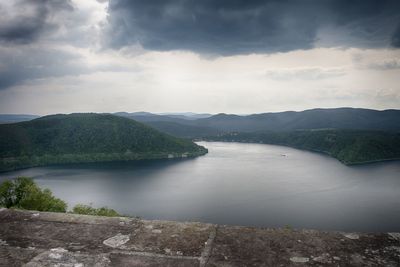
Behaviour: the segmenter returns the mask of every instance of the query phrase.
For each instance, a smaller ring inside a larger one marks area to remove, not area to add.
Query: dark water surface
[[[0,174],[0,180],[21,175],[33,177],[40,186],[50,188],[56,196],[66,200],[70,207],[78,203],[91,204],[95,206],[108,206],[123,214],[135,215],[148,219],[161,219],[187,221],[199,221],[225,224],[276,227],[290,226],[296,228],[308,228],[330,230],[363,231],[400,231],[400,161],[390,162],[348,167],[327,156],[280,146],[252,144],[211,142],[199,142],[210,150],[208,154],[194,159],[145,161],[130,163],[83,164],[32,168],[18,171]]]

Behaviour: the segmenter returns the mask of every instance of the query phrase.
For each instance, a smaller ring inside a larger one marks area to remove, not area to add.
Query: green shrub
[[[18,208],[31,210],[44,211],[65,212],[67,207],[66,203],[60,199],[54,197],[49,189],[40,189],[31,178],[23,177],[19,177],[14,180],[8,180],[4,182],[0,185],[0,206],[11,208],[13,207]]]
[[[17,208],[31,210],[61,212],[66,212],[67,204],[60,199],[54,197],[49,189],[40,189],[32,179],[27,177],[19,177],[13,180],[7,180],[0,184],[0,206],[8,208]],[[100,216],[106,216],[110,217],[121,216],[114,210],[106,207],[96,208],[86,205],[78,204],[73,209],[73,213]]]
[[[92,215],[99,216],[105,216],[112,217],[121,216],[114,210],[106,207],[96,208],[92,208],[94,207],[87,205],[79,204],[75,206],[74,207],[72,212],[78,214]]]

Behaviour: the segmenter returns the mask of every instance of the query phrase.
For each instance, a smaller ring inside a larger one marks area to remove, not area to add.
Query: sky
[[[228,113],[244,114],[316,108],[353,107],[380,109],[400,109],[400,1],[396,0],[251,0],[151,0],[0,0],[0,113],[44,115],[58,113],[87,112],[117,112],[122,111]]]

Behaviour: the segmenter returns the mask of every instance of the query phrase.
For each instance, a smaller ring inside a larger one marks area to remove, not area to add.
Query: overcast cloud
[[[111,0],[109,6],[109,43],[112,47],[119,48],[126,45],[141,44],[145,49],[162,51],[177,50],[185,50],[214,55],[230,55],[260,53],[284,52],[301,49],[309,49],[315,47],[317,42],[327,47],[344,45],[348,46],[377,47],[399,46],[398,40],[398,33],[400,2],[380,0],[355,1],[341,0],[312,1],[308,0],[301,1],[295,0],[279,1],[275,0],[263,1],[229,0],[215,1],[211,0],[199,1],[194,0],[182,1],[167,1],[163,0],[147,1]],[[322,29],[331,30],[325,40],[324,32],[318,32]],[[340,44],[335,40],[346,41]]]
[[[14,1],[0,0],[0,113],[30,113],[43,114],[93,111],[97,112],[134,111],[168,112],[173,111],[248,113],[284,110],[300,110],[308,108],[350,106],[383,109],[400,107],[400,1],[368,0],[359,1],[327,0],[246,1],[232,0],[221,1],[169,0],[138,1],[132,0],[18,0]]]

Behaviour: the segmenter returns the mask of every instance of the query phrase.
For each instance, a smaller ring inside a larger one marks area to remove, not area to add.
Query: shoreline
[[[322,154],[334,159],[345,165],[350,167],[352,166],[365,165],[384,162],[399,161],[400,161],[400,158],[392,158],[380,159],[365,161],[349,162],[345,162],[334,156],[330,153],[325,151],[314,149],[310,149],[284,144],[259,142],[253,141],[254,142],[248,141],[235,141],[206,139],[202,139],[194,141],[197,142],[216,142],[237,143],[254,144],[269,145],[273,145],[287,147],[300,150],[305,151]]]
[[[46,155],[38,157],[37,156],[22,158],[23,157],[15,158],[0,159],[0,166],[4,166],[6,167],[0,167],[0,173],[15,171],[28,168],[59,165],[78,164],[92,163],[111,162],[124,162],[146,160],[164,160],[177,159],[192,158],[205,155],[209,151],[203,147],[199,151],[193,152],[173,152],[165,153],[167,152],[157,153],[133,153],[129,154],[123,153],[107,153],[85,154],[73,154],[51,155]],[[15,166],[6,166],[15,164]]]

